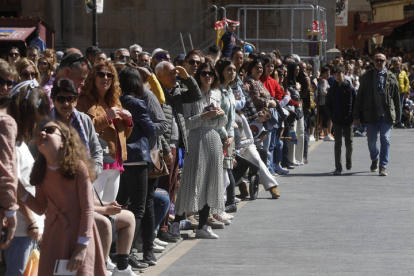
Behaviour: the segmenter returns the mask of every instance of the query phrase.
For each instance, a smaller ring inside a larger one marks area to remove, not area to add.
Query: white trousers
[[[289,154],[289,159],[291,163],[295,163],[295,161],[299,162],[303,162],[304,142],[305,137],[304,136],[304,119],[302,118],[294,122],[294,126],[293,128],[296,132],[297,138],[298,136],[298,144],[297,146],[290,142],[288,146]]]
[[[98,176],[98,177],[93,184],[102,201],[111,202],[115,201],[116,198],[118,193],[120,180],[120,171],[118,170],[109,169],[107,170],[103,170]]]
[[[249,146],[245,148],[242,154],[243,157],[249,161],[259,166],[260,167],[259,172],[260,181],[263,185],[266,191],[275,186],[279,186],[275,179],[272,175],[267,167],[267,165],[261,160],[260,155],[257,150],[255,145],[249,145]]]

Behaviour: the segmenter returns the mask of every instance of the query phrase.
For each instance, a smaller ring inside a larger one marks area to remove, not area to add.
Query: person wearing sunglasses
[[[121,48],[117,50],[115,54],[114,62],[129,63],[131,59],[129,51],[125,48]]]
[[[108,143],[109,155],[117,161],[112,164],[103,163],[103,171],[99,174],[98,179],[93,183],[101,199],[107,202],[113,202],[118,193],[120,177],[120,173],[124,171],[123,163],[127,158],[127,154],[126,139],[130,136],[133,127],[132,116],[127,110],[123,109],[119,99],[122,92],[119,86],[118,76],[116,71],[111,62],[106,61],[95,64],[87,78],[77,105],[78,110],[87,114],[91,119],[96,131],[102,139]]]
[[[15,64],[20,58],[20,50],[16,47],[11,47],[8,52],[8,61],[10,65],[15,65]]]
[[[198,68],[201,63],[201,58],[198,52],[194,50],[188,52],[184,59],[183,66],[189,74],[190,75],[194,77],[195,73],[196,73]]]
[[[18,76],[19,83],[22,82],[34,79],[39,83],[40,83],[40,75],[38,70],[34,63],[30,60],[26,58],[21,58],[16,62],[15,66]]]
[[[379,166],[379,176],[387,176],[386,167],[389,160],[391,126],[398,121],[401,115],[401,110],[398,79],[395,76],[386,66],[386,58],[384,54],[375,54],[374,59],[374,69],[367,72],[361,76],[359,88],[353,112],[354,116],[354,126],[362,122],[366,126],[367,130],[368,146],[372,162],[370,168],[372,172],[377,171]],[[378,149],[377,142],[378,131],[380,138],[380,149]]]
[[[28,144],[33,142],[38,123],[49,114],[49,102],[46,93],[32,80],[21,84],[11,91],[7,112],[14,119],[18,126],[18,130],[16,138],[16,147],[18,174],[18,180],[26,191],[33,195],[35,194],[35,187],[30,184],[30,175],[34,162],[34,158],[29,149]],[[10,245],[5,251],[5,258],[7,265],[7,270],[5,275],[23,275],[30,254],[37,244],[37,241],[43,233],[44,217],[37,215],[25,205],[19,203],[19,210],[16,215],[17,217],[17,226],[14,238]]]
[[[60,64],[56,74],[50,77],[49,81],[43,86],[43,88],[50,98],[51,108],[53,107],[53,101],[51,97],[51,92],[53,85],[55,81],[64,78],[69,79],[73,82],[75,86],[78,91],[84,86],[86,78],[88,74],[89,70],[89,64],[87,58],[78,53],[70,53],[63,58]]]
[[[156,48],[152,53],[151,66],[154,71],[155,71],[155,67],[161,62],[163,61],[167,61],[170,62],[171,60],[169,52],[160,48]]]
[[[56,71],[57,69],[57,56],[55,50],[51,49],[45,49],[42,53],[42,55],[48,59],[50,64],[51,64],[51,69],[52,73]]]
[[[94,202],[91,184],[95,177],[92,161],[88,158],[86,150],[76,130],[58,121],[49,121],[41,127],[36,139],[36,144],[39,150],[39,155],[34,164],[30,179],[30,183],[35,187],[36,191],[35,195],[31,195],[19,183],[18,188],[18,195],[22,202],[39,215],[47,214],[45,221],[45,229],[42,241],[42,252],[39,263],[39,275],[53,275],[54,270],[57,260],[69,260],[66,269],[73,271],[77,271],[77,275],[106,275],[106,269],[97,228],[94,222]]]
[[[45,85],[49,80],[52,74],[52,67],[50,61],[46,57],[42,56],[43,57],[40,57],[37,64],[38,70],[40,74],[41,80],[41,86]]]
[[[13,66],[9,66],[11,65],[5,61],[0,59],[0,99],[4,97],[7,97],[10,93],[15,84],[16,84],[14,80],[16,75],[16,71]]]

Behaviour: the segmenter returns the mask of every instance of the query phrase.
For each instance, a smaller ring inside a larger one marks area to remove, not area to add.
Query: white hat
[[[155,49],[152,53],[152,57],[153,57],[158,54],[161,53],[169,54],[169,52],[160,48]]]

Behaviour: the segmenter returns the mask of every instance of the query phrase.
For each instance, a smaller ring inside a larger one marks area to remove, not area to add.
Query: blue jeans
[[[404,101],[405,93],[401,93],[403,94],[400,94],[400,104],[401,110],[402,110]],[[400,117],[399,119],[399,123],[401,123],[402,117],[403,112],[402,111]]]
[[[385,168],[388,163],[390,147],[390,140],[391,124],[386,123],[386,120],[384,116],[378,117],[377,123],[373,124],[365,124],[367,131],[368,148],[369,148],[371,160],[373,161],[379,159],[379,166]],[[379,151],[377,144],[377,141],[378,131],[380,135],[380,139],[381,147]]]
[[[267,162],[267,166],[271,174],[275,173],[274,168],[274,153],[276,146],[276,133],[277,129],[276,128],[272,128],[274,129],[269,130],[266,140],[268,139],[269,143],[268,152],[271,154],[268,154]]]
[[[23,275],[30,254],[36,245],[36,241],[27,236],[28,237],[14,237],[13,241],[12,241],[10,246],[5,250],[5,258],[7,266],[6,276],[19,276]]]
[[[154,210],[155,224],[155,228],[157,228],[160,224],[166,215],[169,209],[170,205],[170,201],[169,197],[168,192],[162,189],[159,188],[156,190],[161,191],[167,193],[165,194],[156,191],[154,194]]]

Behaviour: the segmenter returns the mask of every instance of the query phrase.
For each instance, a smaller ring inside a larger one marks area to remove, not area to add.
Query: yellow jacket
[[[406,73],[403,69],[400,69],[400,73],[398,75],[397,72],[394,72],[393,68],[392,68],[391,72],[395,75],[398,81],[399,87],[399,92],[400,94],[405,93],[407,93],[410,86],[408,77]]]

